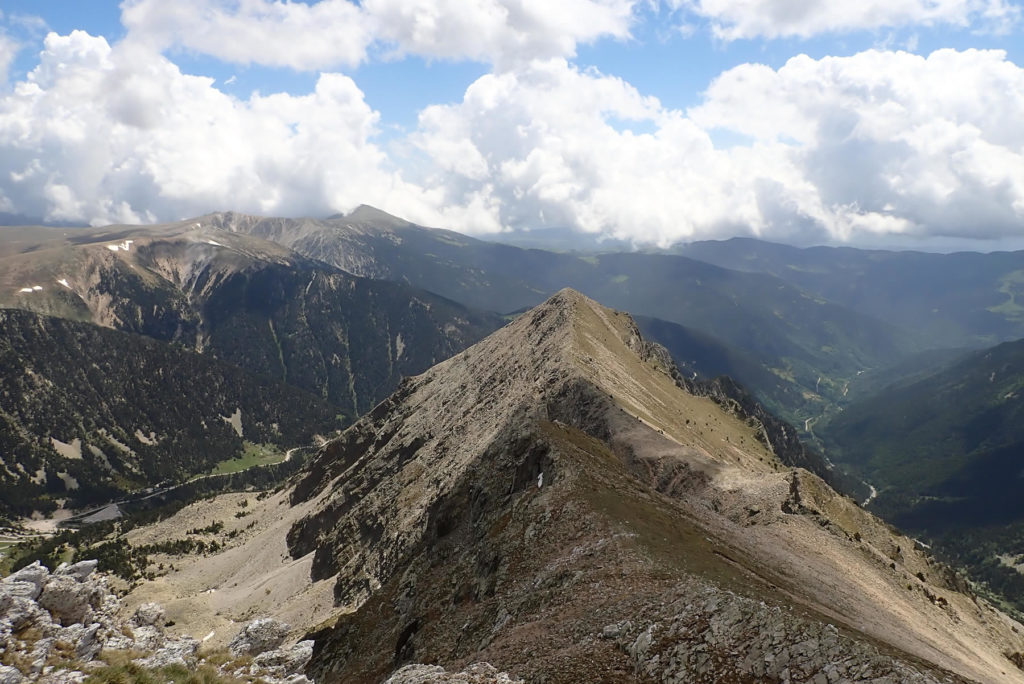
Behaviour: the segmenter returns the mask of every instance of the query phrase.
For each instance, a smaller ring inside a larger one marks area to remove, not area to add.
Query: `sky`
[[[991,250],[1024,246],[1024,0],[323,0],[306,2],[275,0],[0,0],[0,213],[95,225],[170,221],[225,210],[277,216],[326,216],[369,204],[415,222],[480,235],[554,228],[656,248],[694,240],[749,236],[794,244]]]

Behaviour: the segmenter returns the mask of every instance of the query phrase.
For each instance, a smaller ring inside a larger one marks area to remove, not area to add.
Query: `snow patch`
[[[107,249],[114,252],[123,251],[127,252],[130,251],[130,246],[135,241],[131,240],[125,240],[119,243],[110,244],[106,245]]]
[[[396,337],[395,343],[396,353],[396,360],[401,359],[405,348],[405,345],[400,332]]]
[[[69,282],[66,278],[61,278],[63,279],[58,279],[56,282],[64,287],[68,289],[71,289]]]
[[[42,291],[44,287],[37,285],[32,286],[21,287],[18,291],[20,293],[30,293]]]
[[[242,412],[240,408],[236,408],[235,412],[230,416],[220,416],[221,419],[231,425],[238,436],[243,438],[242,417]]]
[[[78,438],[73,439],[71,443],[65,443],[51,436],[50,441],[53,447],[59,454],[65,458],[73,460],[82,460],[81,444],[81,440]]]
[[[206,243],[214,246],[223,247],[223,245],[222,244],[210,239],[206,240]]]

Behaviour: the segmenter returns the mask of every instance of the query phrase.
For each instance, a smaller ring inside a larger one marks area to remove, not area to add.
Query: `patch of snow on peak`
[[[114,252],[120,251],[124,251],[126,252],[130,251],[130,246],[135,241],[131,240],[125,240],[119,243],[110,244],[106,245],[107,249]]]
[[[68,289],[71,289],[69,282],[66,278],[61,278],[63,279],[58,279],[56,282],[64,287]]]

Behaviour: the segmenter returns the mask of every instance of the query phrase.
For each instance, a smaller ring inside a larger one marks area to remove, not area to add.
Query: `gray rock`
[[[38,597],[40,590],[36,585],[30,582],[16,581],[4,581],[0,586],[0,601],[5,596],[17,597],[34,600]]]
[[[188,668],[194,667],[196,663],[196,655],[199,645],[198,640],[187,638],[169,643],[149,657],[132,661],[142,667],[156,669],[173,665],[181,665]]]
[[[229,651],[236,657],[247,655],[254,655],[276,649],[282,644],[291,628],[288,624],[269,618],[265,618],[253,621],[245,625],[239,633],[229,644]]]
[[[35,601],[20,596],[6,595],[0,595],[0,618],[10,625],[11,631],[18,631],[33,623],[50,623],[50,615],[39,607]]]
[[[302,672],[312,657],[314,641],[309,640],[299,642],[289,647],[264,652],[256,656],[253,661],[251,674],[255,675],[265,673],[278,677],[283,677]]]
[[[405,666],[393,674],[386,680],[385,684],[521,684],[523,680],[510,677],[507,673],[500,672],[488,663],[475,663],[461,672],[449,673],[442,667],[434,665],[425,665],[419,664]]]
[[[153,651],[159,649],[166,640],[163,630],[147,624],[146,626],[136,627],[132,629],[135,648],[145,651]]]
[[[151,626],[161,630],[166,622],[166,614],[163,608],[159,604],[153,603],[145,603],[138,607],[132,619],[133,624],[140,626]]]
[[[35,594],[29,598],[37,598],[50,574],[47,568],[37,561],[13,573],[4,579],[1,583],[28,582],[32,584],[37,588]]]
[[[100,590],[95,586],[80,582],[70,575],[59,576],[55,575],[48,580],[44,586],[38,601],[40,606],[50,612],[51,616],[65,626],[76,623],[82,623],[91,622],[93,602],[99,603],[102,598]]]
[[[54,576],[68,576],[82,582],[95,572],[98,562],[97,560],[86,560],[71,565],[63,564],[54,572]]]
[[[10,666],[0,665],[0,684],[21,684],[24,680],[24,678],[20,671],[15,668]]]

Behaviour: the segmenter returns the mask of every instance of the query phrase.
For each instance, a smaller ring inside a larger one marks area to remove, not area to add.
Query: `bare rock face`
[[[84,623],[90,620],[94,610],[102,600],[103,594],[99,588],[91,584],[85,583],[75,575],[58,575],[54,574],[45,584],[39,598],[39,605],[50,613],[52,617],[65,626],[76,623]]]
[[[313,579],[334,578],[339,616],[333,627],[317,633],[307,673],[322,682],[469,681],[467,664],[482,661],[527,682],[703,682],[736,681],[1016,682],[1020,672],[1005,654],[1023,652],[1024,627],[946,581],[942,567],[806,469],[790,467],[757,412],[730,399],[687,390],[665,355],[644,342],[632,319],[565,290],[472,348],[412,379],[317,455],[294,483],[291,498],[311,511],[288,532],[289,550],[295,559],[311,554]],[[886,551],[898,546],[905,550],[895,562]]]
[[[49,572],[47,568],[41,565],[38,560],[35,562],[13,573],[3,580],[5,584],[23,582],[31,583],[34,587],[34,593],[27,598],[35,599],[37,598],[49,576]]]

